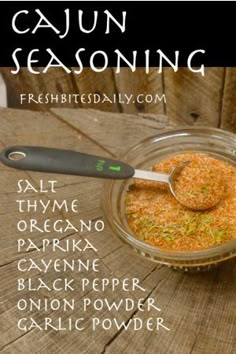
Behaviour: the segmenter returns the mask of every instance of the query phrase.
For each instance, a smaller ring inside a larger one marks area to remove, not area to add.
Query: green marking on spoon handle
[[[109,170],[114,171],[120,172],[121,170],[121,166],[109,166]]]

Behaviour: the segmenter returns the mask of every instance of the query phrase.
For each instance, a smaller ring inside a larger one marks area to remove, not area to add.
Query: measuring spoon
[[[189,161],[187,161],[179,165],[172,170],[171,175],[136,169],[126,163],[120,161],[88,154],[67,150],[34,146],[13,146],[5,148],[0,154],[0,158],[1,162],[10,167],[23,170],[74,175],[91,177],[113,179],[123,179],[134,178],[154,181],[168,184],[172,195],[177,199],[175,192],[175,181],[177,176]]]

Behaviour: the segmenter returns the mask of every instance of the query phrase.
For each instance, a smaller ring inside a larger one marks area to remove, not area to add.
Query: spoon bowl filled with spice
[[[188,127],[164,132],[155,137],[147,139],[136,146],[125,155],[124,160],[139,169],[152,169],[153,172],[170,175],[178,165],[182,167],[175,173],[173,186],[175,199],[168,184],[138,179],[126,181],[106,181],[103,203],[105,215],[111,227],[118,236],[140,254],[152,260],[169,266],[187,271],[194,270],[204,270],[236,256],[236,142],[235,135],[218,129],[210,128],[196,128]]]
[[[173,191],[172,193],[181,204],[193,210],[207,210],[217,205],[223,198],[225,194],[225,184],[223,176],[223,171],[220,166],[216,167],[217,163],[217,160],[207,158],[207,155],[193,153],[189,156],[192,160],[187,162],[183,162],[179,167],[172,169],[175,174],[172,185]],[[176,176],[176,168],[178,172]],[[181,157],[185,156],[183,153]]]

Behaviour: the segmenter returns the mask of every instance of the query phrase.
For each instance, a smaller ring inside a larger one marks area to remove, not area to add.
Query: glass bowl
[[[125,198],[127,190],[132,182],[132,178],[128,180],[110,180],[106,181],[102,198],[102,205],[105,216],[112,230],[137,253],[153,261],[186,271],[206,270],[220,263],[236,256],[236,239],[220,245],[201,250],[191,251],[168,251],[149,245],[143,241],[137,239],[129,227],[126,219],[125,210]],[[162,160],[174,155],[188,151],[206,153],[211,156],[228,162],[236,166],[236,136],[232,133],[222,130],[214,128],[198,127],[185,127],[172,130],[166,130],[155,136],[144,140],[127,152],[121,159],[138,169],[148,169]]]

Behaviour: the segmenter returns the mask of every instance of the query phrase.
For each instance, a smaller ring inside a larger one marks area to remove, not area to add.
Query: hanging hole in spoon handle
[[[23,170],[73,175],[101,178],[122,179],[126,179],[132,177],[135,171],[130,165],[120,161],[98,156],[86,154],[74,151],[34,146],[15,146],[7,148],[1,152],[0,157],[1,162],[10,167]]]
[[[8,155],[8,159],[10,160],[17,161],[24,159],[26,156],[27,155],[23,152],[19,151],[12,151],[14,152],[10,152]]]

